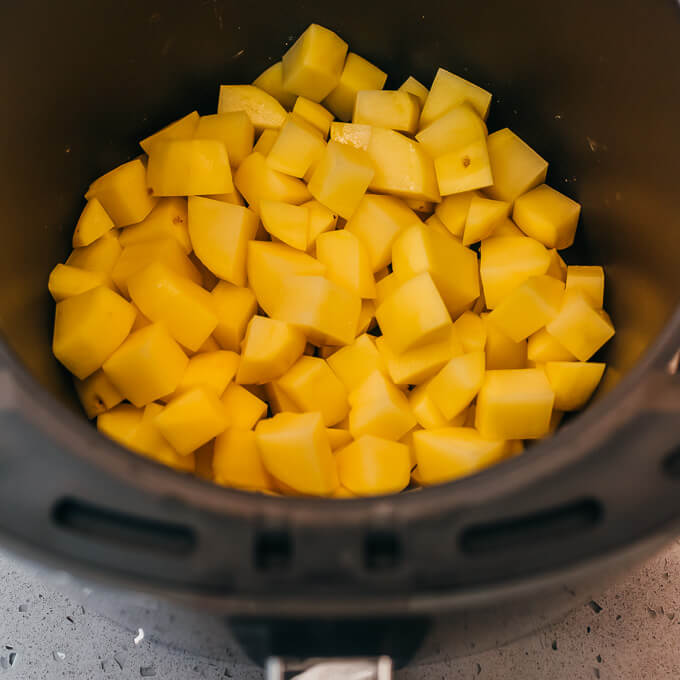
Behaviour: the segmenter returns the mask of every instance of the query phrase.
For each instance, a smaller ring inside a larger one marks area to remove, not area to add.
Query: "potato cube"
[[[191,139],[194,135],[199,119],[198,111],[193,111],[185,116],[171,123],[155,133],[140,141],[140,145],[145,153],[150,153],[153,145],[159,141],[165,141],[181,139]]]
[[[327,433],[332,451],[336,451],[350,444],[353,440],[351,434],[348,430],[336,428],[326,428]]]
[[[430,91],[416,79],[412,76],[409,76],[399,88],[400,91],[404,91],[414,95],[418,98],[421,108],[424,104]]]
[[[345,62],[348,46],[337,34],[317,24],[311,24],[282,57],[283,76],[283,86],[286,91],[309,98],[316,102],[321,102],[339,83]]]
[[[545,181],[548,163],[508,128],[504,128],[489,135],[487,141],[488,155],[494,180],[493,184],[484,191],[489,197],[499,200],[514,202],[516,198]]]
[[[463,245],[470,245],[487,238],[495,231],[496,227],[506,219],[510,211],[510,204],[506,202],[489,199],[478,196],[473,196],[470,202],[468,213],[466,219],[462,241]]]
[[[285,412],[290,413],[295,413],[299,412],[297,408],[293,402],[283,390],[278,385],[276,381],[273,381],[266,384],[264,387],[266,394],[267,400],[271,408],[272,414],[276,414]]]
[[[420,124],[421,129],[427,126],[453,108],[467,102],[474,108],[483,120],[487,117],[492,96],[489,92],[458,76],[440,67],[436,74],[423,108]]]
[[[338,83],[330,94],[325,99],[324,104],[337,118],[343,121],[350,121],[354,110],[355,100],[358,92],[364,90],[380,90],[384,85],[388,74],[355,53],[350,52],[347,56]]]
[[[221,194],[231,192],[234,187],[227,149],[224,143],[216,139],[192,139],[190,140],[179,140],[161,141],[154,144],[149,159],[147,173],[147,182],[154,196],[179,196]]]
[[[223,142],[226,146],[231,167],[236,169],[246,157],[252,152],[254,143],[254,127],[246,111],[231,111],[211,115],[201,116],[196,127],[194,138],[199,139],[214,139]]]
[[[376,326],[375,317],[376,305],[374,299],[363,299],[361,302],[361,309],[358,321],[356,335],[361,335]]]
[[[362,382],[359,387],[349,394],[350,411],[349,418],[349,429],[355,440],[364,435],[371,435],[395,441],[400,439],[416,425],[416,420],[411,410],[406,396],[381,371],[375,371]]]
[[[207,387],[221,397],[236,374],[239,365],[240,357],[236,352],[218,350],[197,354],[190,359],[187,368],[176,390],[175,396],[197,387]]]
[[[327,146],[317,165],[308,185],[309,190],[313,197],[327,207],[346,219],[351,218],[375,174],[368,153],[331,141]]]
[[[162,324],[152,324],[131,334],[104,364],[103,369],[105,374],[123,396],[137,406],[142,407],[151,402],[171,394],[175,391],[187,367],[189,359]]]
[[[475,429],[468,427],[444,427],[439,429],[416,431],[413,438],[419,483],[426,485],[439,484],[472,474],[499,461],[505,456],[506,442],[501,439],[484,438]]]
[[[416,134],[416,138],[425,150],[433,159],[460,149],[480,140],[485,140],[487,135],[487,127],[476,111],[471,105],[465,103],[450,110],[446,113]]]
[[[294,403],[299,411],[307,412],[314,411],[320,412],[325,425],[329,427],[343,420],[349,411],[349,405],[345,386],[331,369],[325,360],[309,356],[302,356],[292,367],[277,380],[278,385]]]
[[[207,337],[207,339],[196,352],[196,354],[203,354],[213,352],[217,352],[222,349],[217,342],[213,336]]]
[[[302,118],[311,124],[322,133],[324,140],[328,137],[330,126],[334,118],[333,114],[321,105],[305,97],[297,97],[293,109],[293,113]]]
[[[543,369],[519,369],[517,370],[495,370],[487,371],[477,401],[475,420],[476,427],[482,436],[491,439],[534,439],[542,437],[548,432],[555,395]]]
[[[142,222],[125,228],[120,234],[119,241],[123,247],[160,239],[174,238],[187,255],[192,251],[192,246],[188,231],[187,200],[183,197],[169,197],[160,199],[154,208]]]
[[[222,85],[220,88],[218,106],[218,114],[239,111],[244,111],[250,119],[256,131],[260,132],[265,129],[279,128],[283,125],[286,115],[286,111],[272,95],[253,85]]]
[[[231,427],[216,438],[214,447],[213,468],[214,479],[217,484],[252,491],[271,490],[275,488],[274,482],[264,466],[260,452],[257,446],[255,433],[249,430],[235,427]]]
[[[603,376],[606,365],[602,363],[591,363],[564,361],[548,361],[543,368],[555,395],[554,408],[558,411],[576,411],[585,407]]]
[[[536,363],[576,361],[576,357],[564,347],[544,328],[542,328],[528,338],[527,353],[527,357],[528,361]]]
[[[527,367],[527,340],[516,342],[507,336],[490,318],[489,313],[482,313],[481,318],[485,326],[486,334],[486,364],[487,370],[511,369],[521,369]]]
[[[589,300],[595,309],[601,309],[603,305],[604,293],[604,269],[600,266],[579,266],[571,265],[567,267],[566,280],[566,290],[578,290]]]
[[[475,253],[462,245],[446,231],[437,231],[423,224],[406,229],[394,242],[392,250],[392,264],[395,274],[404,282],[423,272],[429,272],[451,316],[456,319],[480,294],[479,284],[478,261]]]
[[[59,264],[51,271],[48,281],[48,289],[55,301],[58,302],[66,298],[75,296],[100,286],[107,286],[109,282],[108,276],[101,272],[93,272],[68,265]]]
[[[433,161],[439,190],[442,196],[470,191],[490,186],[494,183],[485,139],[480,139],[438,157]]]
[[[253,151],[259,153],[264,156],[267,157],[271,151],[279,135],[280,128],[275,129],[267,129],[262,132],[259,137],[253,148]]]
[[[325,142],[319,130],[306,120],[295,113],[291,113],[287,117],[267,156],[266,162],[271,169],[294,177],[301,178],[305,176],[311,168],[315,166],[323,154],[325,147]]]
[[[248,325],[242,349],[241,360],[236,377],[236,383],[241,384],[265,384],[283,375],[303,353],[306,342],[304,334],[289,324],[262,316],[254,316]]]
[[[465,311],[453,324],[456,333],[461,343],[462,349],[464,353],[469,353],[477,351],[482,351],[485,349],[487,338],[486,326],[483,319],[477,314],[470,311]]]
[[[390,295],[404,282],[393,272],[376,282],[376,308],[390,296]]]
[[[608,316],[601,310],[594,310],[589,299],[582,292],[573,290],[564,295],[560,310],[556,317],[546,325],[546,329],[551,335],[580,361],[586,361],[614,335],[615,330]]]
[[[258,421],[262,418],[266,416],[268,407],[267,403],[240,385],[235,383],[230,383],[225,390],[221,400],[226,410],[230,423],[230,427],[243,430],[249,430],[253,429]]]
[[[340,348],[327,358],[327,363],[344,385],[349,393],[360,386],[363,381],[377,369],[387,374],[387,369],[382,356],[377,350],[374,337],[362,333],[351,345]]]
[[[287,245],[305,252],[309,246],[309,228],[310,214],[307,207],[293,205],[279,201],[265,200],[260,201],[260,217],[267,232]]]
[[[451,422],[445,418],[441,411],[436,405],[429,394],[428,389],[428,381],[416,387],[409,392],[408,396],[409,404],[416,419],[419,426],[425,429],[434,429],[448,426]],[[412,436],[415,431],[411,431],[407,436]]]
[[[97,419],[97,430],[120,445],[129,448],[133,448],[132,443],[134,437],[141,424],[143,416],[143,410],[135,407],[129,404],[121,404],[108,411],[99,415]]]
[[[543,327],[558,314],[564,292],[564,285],[561,281],[545,275],[530,278],[510,293],[489,315],[489,320],[493,323],[515,342],[525,339]]]
[[[309,211],[309,217],[308,234],[309,246],[313,245],[321,234],[326,232],[335,230],[337,223],[338,215],[317,201],[313,199],[303,204]]]
[[[556,249],[550,249],[549,251],[550,260],[550,264],[546,273],[548,275],[565,282],[567,278],[567,266],[566,264]]]
[[[429,382],[427,390],[430,397],[446,419],[450,420],[468,407],[479,391],[484,378],[485,368],[485,357],[484,352],[474,352],[453,357],[448,362]]]
[[[548,252],[542,244],[528,237],[493,237],[485,240],[481,245],[480,254],[480,272],[487,309],[495,309],[505,297],[530,277],[545,274],[550,263],[550,257]]]
[[[91,419],[107,411],[112,409],[122,401],[123,397],[103,371],[99,369],[84,380],[74,379],[74,385],[79,399],[88,418]]]
[[[110,231],[88,246],[77,248],[73,250],[66,261],[67,266],[104,274],[108,285],[115,287],[111,278],[111,273],[120,256],[122,249],[118,239],[114,232]]]
[[[145,218],[153,208],[157,199],[149,194],[147,186],[147,169],[140,159],[134,159],[110,171],[93,182],[90,186],[85,196],[86,200],[98,199],[106,212],[118,228],[139,222]]]
[[[345,144],[367,152],[372,132],[372,127],[368,125],[364,125],[349,123],[332,122],[330,129],[330,139],[339,143]]]
[[[316,256],[319,261],[326,266],[326,274],[327,278],[363,298],[375,298],[376,294],[375,284],[367,251],[359,239],[351,232],[344,230],[337,230],[322,234],[318,237],[316,245]]]
[[[509,218],[505,218],[493,228],[491,236],[496,237],[509,237],[524,236],[523,232]],[[551,252],[551,266],[552,264],[552,250]],[[556,276],[555,278],[560,278],[560,276]]]
[[[369,435],[365,435],[336,452],[339,481],[343,487],[360,496],[373,496],[400,492],[409,485],[411,464],[409,448],[404,444]]]
[[[104,209],[98,198],[93,198],[88,201],[79,218],[73,235],[72,242],[73,247],[76,248],[89,245],[108,232],[114,227],[114,223]]]
[[[280,61],[269,67],[264,71],[253,81],[253,85],[266,92],[276,99],[286,110],[291,110],[295,104],[296,96],[292,93],[285,90],[283,86],[283,71],[282,62]]]
[[[442,201],[435,207],[435,214],[441,221],[449,231],[453,235],[462,240],[466,221],[470,206],[473,197],[478,196],[478,192],[474,191],[467,191],[444,197]]]
[[[225,431],[229,424],[228,418],[220,401],[214,392],[210,388],[196,387],[172,399],[164,409],[152,420],[163,436],[180,455],[188,455],[218,435]]]
[[[415,134],[420,114],[420,105],[416,96],[402,91],[375,89],[367,89],[357,92],[355,100],[352,122],[356,124],[363,124],[400,131],[410,134]]]

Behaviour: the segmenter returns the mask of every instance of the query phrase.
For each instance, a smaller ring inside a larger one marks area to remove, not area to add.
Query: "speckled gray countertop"
[[[611,587],[591,603],[572,612],[564,620],[503,648],[401,672],[398,680],[591,680],[677,680],[680,676],[680,540]],[[0,596],[0,676],[20,680],[51,680],[60,678],[128,680],[151,677],[167,680],[222,679],[255,680],[261,677],[260,673],[236,664],[193,656],[144,639],[72,601],[62,594],[36,570],[0,552],[1,591]]]

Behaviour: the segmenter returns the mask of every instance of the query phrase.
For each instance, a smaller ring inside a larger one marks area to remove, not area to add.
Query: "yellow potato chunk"
[[[606,312],[593,309],[589,299],[582,292],[573,290],[565,293],[560,310],[556,317],[546,325],[546,330],[562,345],[580,361],[586,361],[614,335],[615,330]]]
[[[491,101],[492,96],[489,92],[458,76],[440,67],[436,74],[423,108],[420,124],[421,129],[427,126],[453,108],[467,102],[475,109],[481,118],[486,119]]]
[[[110,171],[93,182],[84,197],[88,200],[96,198],[117,227],[122,227],[139,222],[145,218],[153,208],[157,199],[149,194],[147,187],[147,169],[140,159],[134,159]]]
[[[253,148],[253,151],[259,153],[264,156],[267,157],[271,151],[279,135],[280,128],[275,129],[267,129],[262,132],[259,137]]]
[[[376,294],[375,284],[367,251],[359,239],[351,232],[344,230],[337,230],[322,234],[318,237],[316,245],[316,255],[318,260],[326,266],[326,274],[327,278],[363,298],[375,298]]]
[[[350,410],[349,419],[349,429],[355,440],[364,435],[371,435],[395,441],[400,439],[416,425],[416,420],[410,408],[407,397],[381,371],[375,371],[367,378],[353,391],[349,395]]]
[[[354,110],[355,100],[358,92],[364,90],[380,90],[384,85],[388,74],[355,53],[350,52],[346,58],[338,84],[326,98],[324,104],[337,118],[343,121],[350,121]]]
[[[262,316],[254,316],[248,325],[242,349],[241,360],[236,377],[236,382],[240,384],[265,384],[283,375],[303,353],[306,341],[303,333],[289,324]]]
[[[153,145],[148,164],[147,175],[147,182],[154,196],[181,196],[222,194],[232,192],[234,187],[227,149],[224,143],[216,139],[193,139],[183,140],[160,141]]]
[[[485,140],[487,133],[486,125],[472,106],[466,103],[450,110],[416,134],[416,138],[431,157],[436,158],[457,150],[480,140]]]
[[[350,444],[353,440],[351,434],[346,429],[330,428],[326,428],[326,430],[331,448],[332,451],[336,451]]]
[[[112,409],[122,401],[123,397],[104,372],[100,369],[83,380],[74,379],[74,385],[79,399],[88,418],[91,419],[103,413]]]
[[[277,380],[277,384],[286,394],[296,406],[297,410],[305,412],[316,411],[320,412],[325,425],[329,427],[343,420],[349,411],[347,392],[344,385],[323,359],[303,355],[292,367]]]
[[[361,302],[361,308],[357,326],[356,336],[360,335],[375,327],[375,315],[376,305],[374,299],[363,299]]]
[[[527,357],[528,361],[536,363],[576,361],[576,357],[564,347],[544,328],[538,331],[529,337],[527,348]]]
[[[214,309],[213,299],[209,293],[200,286],[190,280],[178,275],[160,262],[155,262],[136,273],[128,279],[128,286],[131,298],[144,315],[155,323],[164,323],[173,338],[191,351],[196,352],[212,333],[216,326],[218,319]]]
[[[397,277],[396,273],[392,272],[380,280],[376,284],[376,305],[378,306],[388,298],[403,282]]]
[[[72,244],[74,248],[87,246],[111,230],[115,225],[97,198],[93,198],[88,201],[79,218],[72,239]]]
[[[281,128],[286,116],[286,111],[272,95],[253,85],[222,85],[220,88],[218,106],[218,114],[237,111],[244,111],[248,116],[256,131],[260,132],[265,129]]]
[[[48,281],[48,289],[54,300],[58,302],[64,299],[75,296],[100,286],[106,286],[110,283],[108,278],[103,272],[94,272],[68,265],[59,264],[51,271]]]
[[[196,354],[204,354],[210,352],[216,352],[222,349],[212,335],[210,336],[197,351]]]
[[[536,239],[547,247],[559,249],[567,248],[573,244],[575,234],[581,210],[580,204],[545,184],[540,185],[515,200],[513,211],[513,220],[525,234]]]
[[[466,311],[454,322],[453,326],[460,342],[464,353],[468,353],[485,350],[487,338],[486,326],[482,318],[477,314],[470,311]]]
[[[495,237],[505,237],[524,236],[523,232],[513,223],[511,219],[505,218],[493,228],[491,235]],[[552,253],[557,251],[550,251],[551,255],[551,267],[553,262],[553,258]],[[548,271],[549,275],[554,275],[549,272]],[[555,278],[560,278],[560,276],[556,276]]]
[[[431,276],[451,316],[455,318],[468,308],[480,294],[479,284],[478,261],[475,253],[462,245],[445,230],[436,230],[423,224],[406,229],[395,241],[392,250],[392,263],[393,269],[399,279],[405,281],[427,271]]]
[[[309,190],[313,197],[334,212],[347,219],[351,218],[368,187],[374,175],[374,171],[371,161],[367,153],[331,140],[327,145],[314,171],[308,185]]]
[[[348,48],[348,44],[332,31],[317,24],[311,24],[282,57],[283,78],[283,86],[286,91],[306,97],[316,102],[323,100],[339,84]]]
[[[452,235],[462,239],[464,233],[465,225],[471,202],[473,198],[479,194],[475,191],[468,191],[444,197],[442,201],[435,207],[435,214]]]
[[[206,387],[221,396],[236,374],[240,359],[239,355],[230,351],[218,350],[197,354],[190,359],[187,368],[175,392],[177,396],[196,387]]]
[[[579,266],[571,265],[567,267],[566,280],[566,290],[571,291],[576,290],[581,292],[591,303],[595,309],[601,309],[603,305],[604,293],[604,269],[600,266]]]
[[[484,191],[489,197],[499,200],[514,202],[516,198],[545,181],[548,163],[507,127],[491,134],[487,139],[488,155],[494,180],[493,184]]]
[[[325,147],[325,142],[319,130],[306,120],[295,113],[291,113],[287,117],[267,156],[266,162],[271,169],[294,177],[301,178],[305,176],[311,168],[315,166],[323,154]]]
[[[516,342],[507,336],[490,318],[489,313],[482,313],[481,317],[485,326],[486,334],[486,364],[487,370],[510,369],[520,369],[527,367],[527,340]]]
[[[487,147],[486,139],[479,139],[434,159],[434,165],[439,191],[443,196],[470,191],[491,186],[494,182]]]
[[[191,139],[194,135],[199,119],[198,111],[193,111],[185,116],[171,123],[155,133],[140,141],[140,145],[145,153],[149,154],[155,142],[182,139]]]
[[[189,232],[194,251],[199,260],[217,277],[239,286],[246,285],[246,259],[248,242],[254,238],[258,225],[257,215],[247,208],[203,197],[191,196],[188,202]]]
[[[402,91],[375,89],[367,89],[357,92],[355,100],[352,122],[356,124],[363,124],[400,131],[410,134],[415,134],[420,114],[420,105],[416,96]]]
[[[261,199],[278,200],[298,205],[307,201],[312,198],[310,192],[301,180],[276,171],[269,167],[264,156],[258,152],[254,152],[241,163],[234,177],[235,185],[247,202],[250,209],[259,214],[259,204]]]
[[[309,230],[310,214],[307,207],[293,205],[279,201],[261,200],[260,205],[260,216],[265,229],[271,235],[286,244],[299,250],[306,251],[309,245]]]
[[[416,419],[419,426],[425,429],[434,429],[449,426],[451,421],[446,419],[439,408],[435,404],[428,392],[428,381],[412,389],[408,395],[409,404]],[[413,431],[406,436],[411,436],[415,433]]]
[[[426,485],[439,484],[476,473],[482,469],[503,459],[506,449],[506,442],[500,439],[483,438],[474,428],[464,427],[444,427],[438,429],[416,431],[413,437],[419,484]]]
[[[566,264],[556,249],[550,249],[549,252],[550,260],[550,264],[546,273],[548,275],[558,279],[566,283],[567,275],[567,266]]]
[[[336,464],[320,413],[295,414],[291,413],[280,413],[270,419],[260,421],[255,430],[256,442],[267,470],[278,481],[302,494],[329,496],[338,488],[338,481]]]
[[[164,409],[152,420],[163,436],[180,455],[188,455],[218,435],[225,431],[229,424],[228,418],[220,401],[212,390],[201,387],[196,387],[172,399]]]
[[[404,91],[414,95],[418,98],[421,108],[426,101],[429,90],[416,79],[412,76],[409,76],[399,88],[400,91]]]
[[[196,127],[193,137],[197,139],[213,139],[223,142],[226,146],[231,167],[236,169],[246,157],[252,152],[254,143],[254,127],[246,111],[231,111],[211,115],[201,116]]]
[[[411,464],[408,446],[401,443],[369,435],[365,435],[337,451],[336,456],[339,480],[342,486],[358,496],[373,496],[400,492],[409,485]]]
[[[282,62],[280,61],[274,64],[261,73],[252,83],[255,86],[266,92],[276,99],[284,108],[288,110],[292,109],[295,103],[296,99],[295,95],[285,90],[283,86],[283,73]]]
[[[485,372],[485,356],[483,352],[475,352],[454,357],[428,382],[427,393],[448,421],[468,407],[479,391],[483,381]]]
[[[230,422],[230,427],[243,430],[249,430],[253,429],[258,421],[267,415],[268,404],[237,383],[230,383],[227,387],[221,399],[224,406]]]
[[[105,374],[124,397],[139,407],[171,394],[175,391],[187,367],[189,359],[162,324],[152,324],[132,333],[104,364],[103,369]]]
[[[555,396],[554,408],[558,411],[576,411],[585,407],[603,376],[606,365],[602,363],[590,363],[565,361],[549,361],[544,365],[544,370]]]
[[[100,286],[69,298],[57,303],[53,339],[53,354],[72,373],[79,379],[83,380],[100,368],[106,359],[120,346],[131,330],[135,317],[135,312],[131,305],[107,287]]]
[[[314,244],[320,235],[326,232],[335,230],[338,219],[338,215],[328,208],[314,199],[302,204],[309,212],[308,239],[310,248]]]
[[[169,197],[160,199],[154,208],[142,222],[125,228],[119,236],[119,241],[122,247],[168,238],[174,238],[186,254],[190,254],[192,247],[188,231],[187,200],[183,197]]]
[[[530,278],[515,289],[490,313],[489,320],[497,326],[511,339],[515,342],[525,339],[546,325],[558,313],[564,293],[564,285],[561,281],[545,275]]]
[[[334,118],[333,114],[321,105],[305,97],[297,97],[293,109],[293,113],[307,121],[320,131],[324,139],[328,137],[330,126]]]
[[[327,358],[327,363],[344,385],[349,393],[359,387],[364,380],[376,370],[386,373],[387,369],[382,356],[376,348],[375,339],[370,335],[362,334],[350,345],[340,348]]]
[[[272,381],[264,386],[267,399],[271,409],[272,414],[276,414],[285,412],[290,413],[297,413],[298,409],[292,401],[282,389],[278,385],[276,381]]]
[[[510,204],[506,202],[489,199],[476,195],[471,198],[468,212],[466,217],[462,241],[463,245],[470,245],[487,238],[495,231],[496,227],[506,219],[510,211]]]
[[[330,139],[339,143],[345,144],[364,151],[368,150],[369,143],[371,138],[372,127],[368,125],[364,125],[348,123],[332,122],[330,130]]]
[[[273,480],[264,466],[261,455],[257,446],[255,433],[249,430],[235,427],[230,427],[216,438],[212,465],[215,482],[221,485],[253,491],[271,490],[275,488]]]
[[[113,288],[114,285],[110,275],[120,256],[122,249],[117,236],[112,231],[107,233],[88,246],[78,248],[73,250],[66,261],[66,266],[82,269],[91,272],[101,273],[105,275],[107,283]]]
[[[528,237],[491,237],[482,243],[480,251],[480,272],[487,308],[492,310],[499,305],[502,300],[516,288],[532,276],[539,276],[545,274],[550,264],[550,257],[548,252],[542,244]]]
[[[133,448],[132,442],[137,431],[141,424],[143,416],[143,410],[135,407],[129,404],[120,404],[109,411],[100,414],[97,419],[97,430],[122,446],[129,448]]]

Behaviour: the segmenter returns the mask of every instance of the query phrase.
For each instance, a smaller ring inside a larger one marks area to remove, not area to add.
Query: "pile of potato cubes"
[[[341,498],[398,492],[409,486],[430,485],[467,475],[522,451],[524,441],[545,437],[556,427],[563,412],[582,409],[600,381],[606,365],[588,361],[615,333],[603,306],[604,273],[600,266],[566,266],[557,251],[573,243],[581,206],[544,183],[548,163],[508,128],[486,134],[491,93],[441,68],[428,90],[411,76],[398,90],[383,90],[387,74],[355,53],[331,30],[312,24],[285,54],[250,85],[222,85],[217,114],[201,116],[195,111],[140,142],[144,154],[92,182],[73,237],[74,252],[50,275],[49,290],[57,302],[53,354],[73,373],[86,414],[96,419],[100,431],[135,452],[227,486],[261,492]]]

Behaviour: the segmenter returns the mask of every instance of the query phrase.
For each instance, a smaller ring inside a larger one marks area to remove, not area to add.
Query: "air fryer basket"
[[[680,511],[680,379],[673,358],[680,347],[680,206],[677,193],[680,96],[680,10],[671,0],[549,3],[538,0],[470,2],[385,2],[301,3],[170,0],[71,2],[5,3],[0,10],[3,150],[1,163],[0,331],[0,530],[6,542],[39,559],[232,616],[390,616],[479,607],[587,569],[655,545],[674,530]],[[341,502],[263,497],[214,487],[138,458],[100,437],[81,417],[68,377],[52,357],[49,344],[54,308],[45,288],[49,270],[66,256],[84,188],[94,177],[137,154],[137,140],[192,109],[214,112],[219,83],[252,81],[313,20],[337,30],[355,50],[389,71],[392,87],[411,74],[428,84],[438,65],[460,73],[494,92],[489,129],[509,126],[551,162],[547,182],[584,204],[579,240],[566,258],[573,263],[602,262],[607,272],[606,302],[618,331],[604,357],[610,364],[605,394],[551,438],[508,463],[455,483],[402,496]]]

